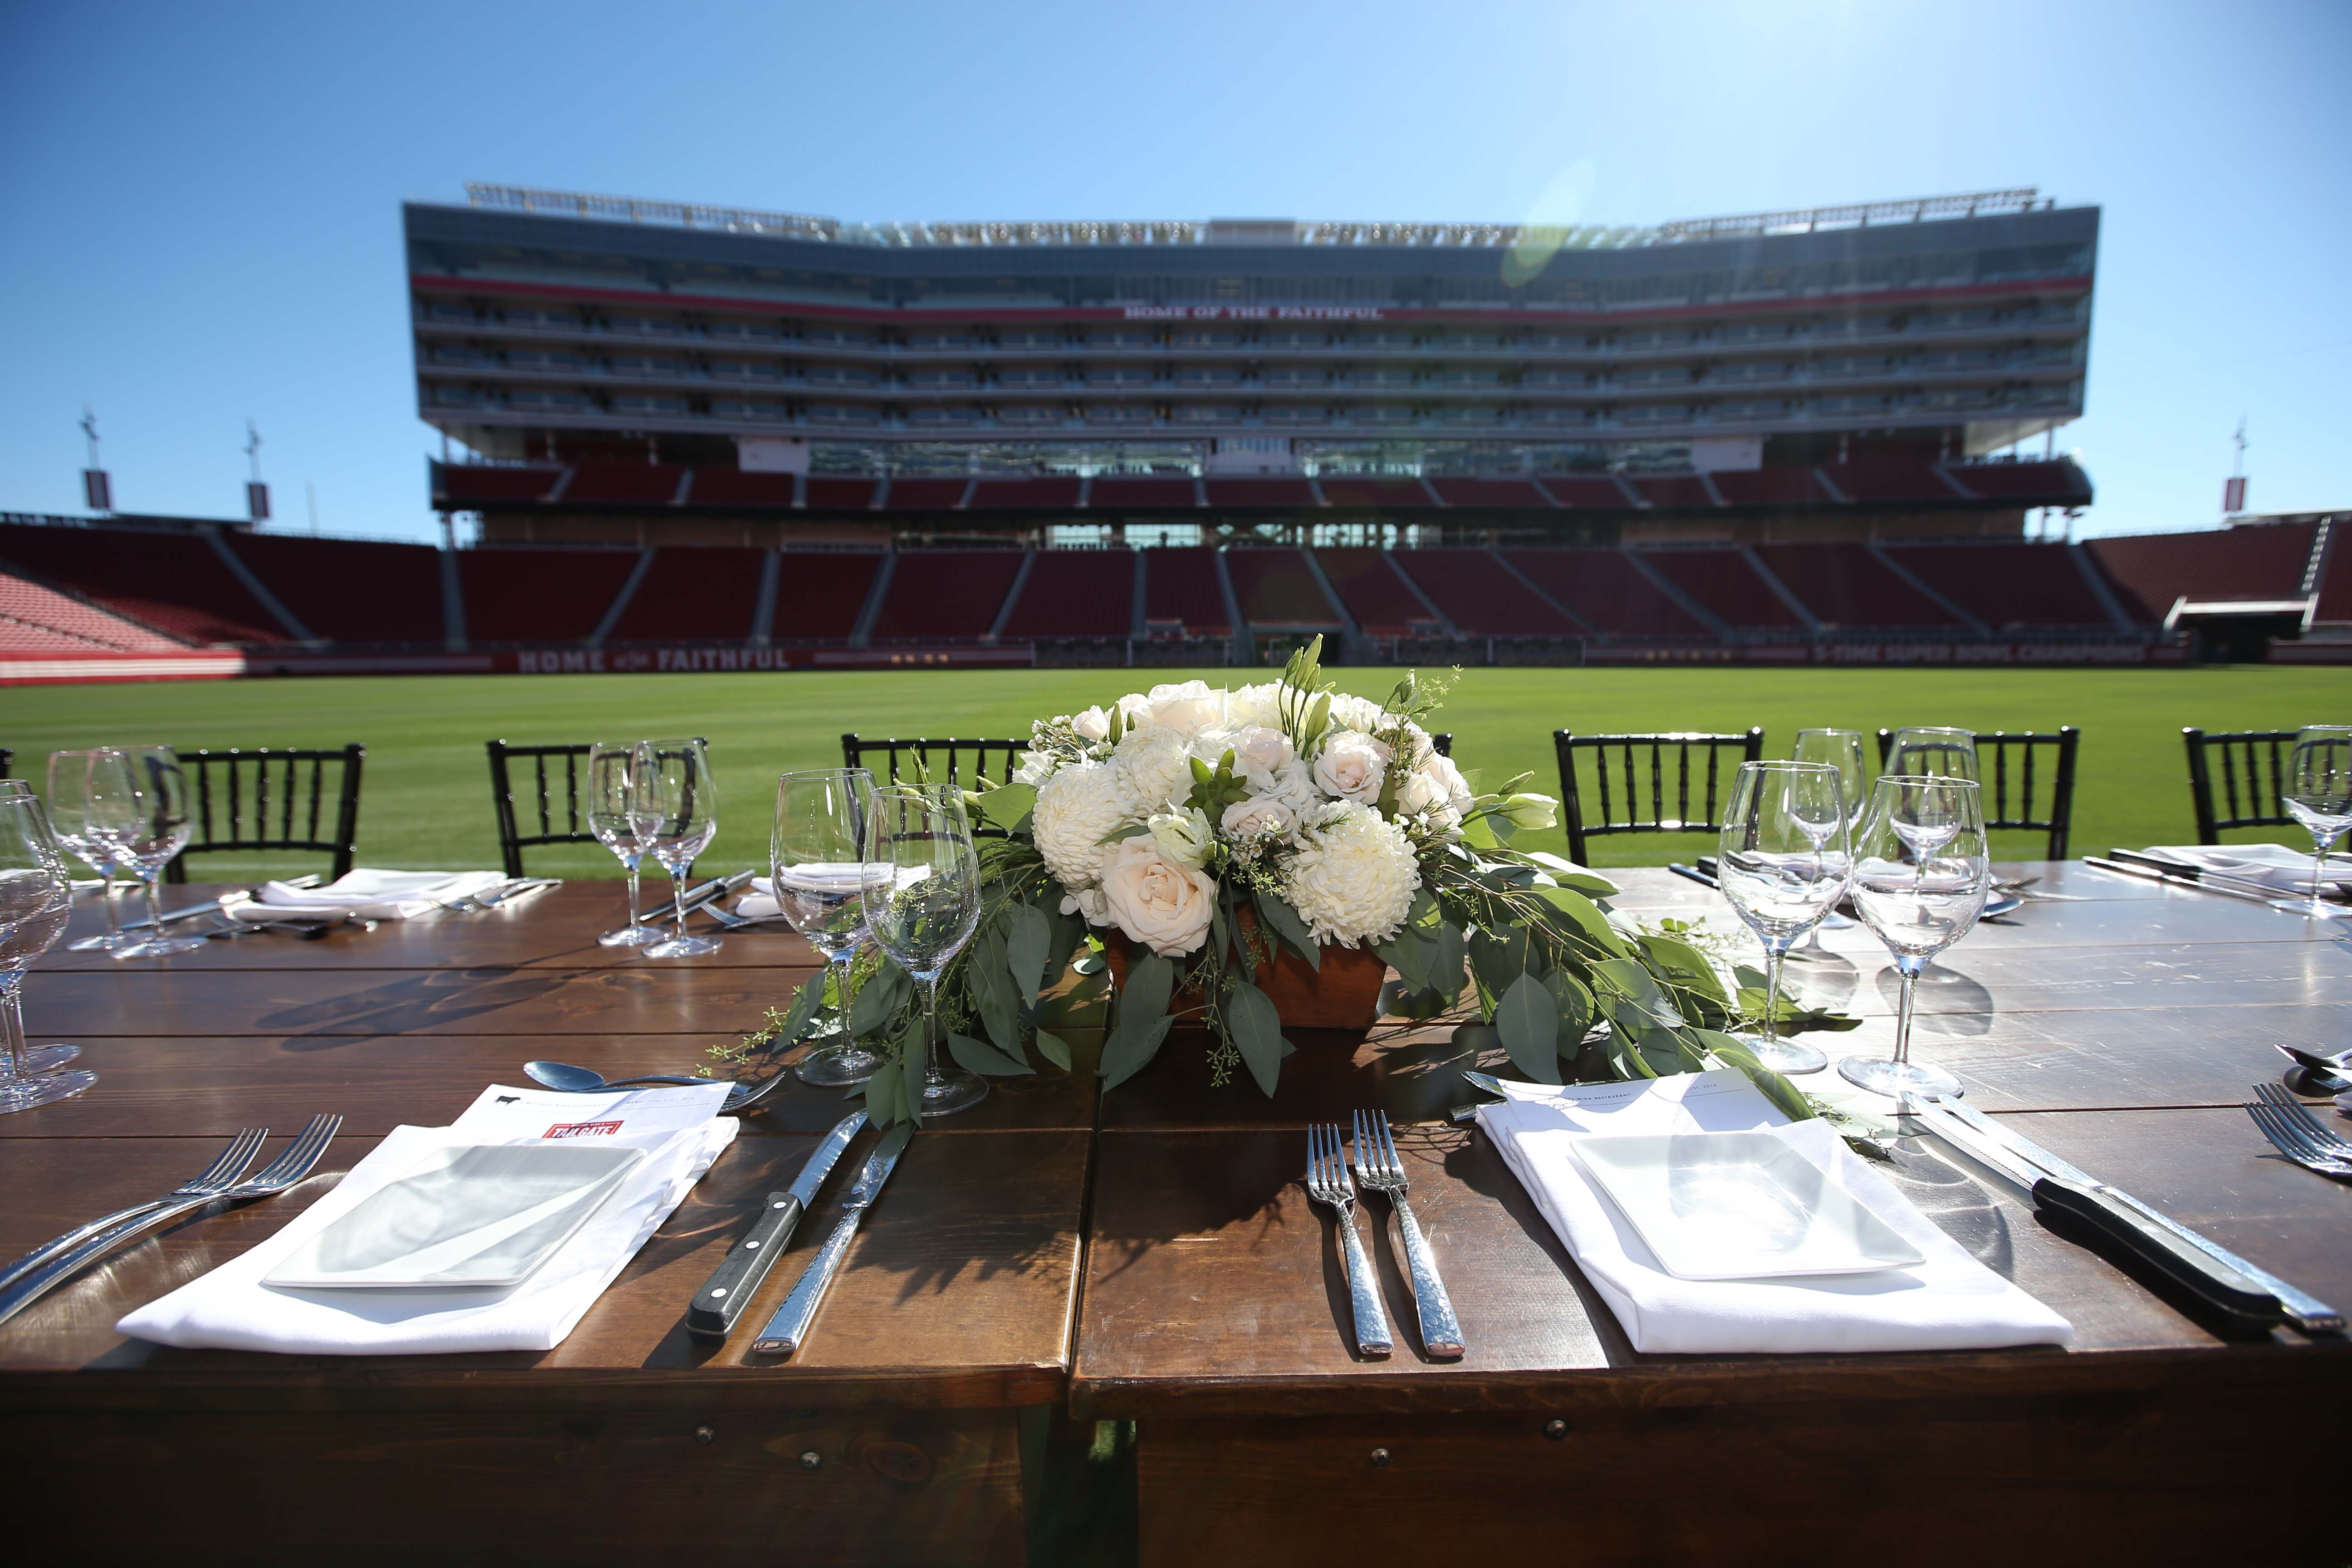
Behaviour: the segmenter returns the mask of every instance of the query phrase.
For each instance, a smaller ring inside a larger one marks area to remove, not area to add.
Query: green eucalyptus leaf
[[[989,1077],[1031,1075],[1034,1069],[1013,1054],[960,1033],[951,1032],[948,1037],[950,1053],[957,1063],[968,1070]]]
[[[1122,1026],[1106,1042],[1102,1054],[1100,1075],[1105,1091],[1113,1089],[1150,1064],[1172,1025],[1173,1018],[1163,1014],[1154,1022],[1132,1032]]]
[[[1034,1030],[1034,1038],[1039,1053],[1054,1065],[1066,1071],[1071,1070],[1072,1061],[1069,1045],[1058,1036],[1042,1028]]]
[[[1034,1005],[1043,986],[1053,933],[1052,922],[1044,910],[1032,904],[1017,903],[1010,906],[1010,928],[1007,938],[1007,960],[1010,975],[1023,997]]]
[[[913,982],[894,962],[885,959],[864,983],[851,1002],[848,1023],[852,1036],[864,1037],[882,1030],[913,994]]]
[[[1640,939],[1643,951],[1668,979],[1696,990],[1718,1002],[1729,1000],[1718,976],[1709,961],[1688,942],[1668,936],[1650,934]]]
[[[1235,1047],[1264,1093],[1271,1099],[1276,1087],[1285,1044],[1278,1012],[1271,999],[1248,983],[1238,983],[1228,988],[1223,1009],[1223,1017]]]
[[[1522,852],[1562,885],[1591,897],[1605,898],[1622,893],[1622,887],[1609,879],[1584,867],[1546,851],[1531,850]]]
[[[1556,968],[1541,977],[1541,982],[1552,998],[1560,1018],[1559,1051],[1563,1055],[1574,1055],[1595,1017],[1595,1005],[1592,994],[1574,977]]]
[[[1035,803],[1037,792],[1034,785],[1009,783],[982,794],[980,798],[982,810],[991,821],[1008,829],[1014,829],[1028,816]]]
[[[886,1060],[866,1079],[863,1087],[868,1121],[878,1127],[888,1125],[903,1119],[901,1084],[904,1068],[898,1060]]]
[[[1465,979],[1466,952],[1465,941],[1462,931],[1451,922],[1441,921],[1437,925],[1427,966],[1426,986],[1450,1004],[1459,993]]]
[[[1588,897],[1565,887],[1538,887],[1528,889],[1554,911],[1562,929],[1571,931],[1611,957],[1630,957],[1630,950],[1604,914]]]
[[[794,1001],[780,1027],[776,1037],[779,1047],[788,1046],[799,1041],[807,1031],[822,1004],[831,970],[829,964],[826,969],[821,970],[797,989]]]
[[[1735,1067],[1746,1074],[1775,1106],[1793,1121],[1811,1120],[1817,1115],[1813,1107],[1786,1077],[1764,1066],[1746,1045],[1732,1036],[1711,1030],[1699,1029],[1692,1031],[1700,1046],[1726,1065]]]
[[[1132,1019],[1146,1024],[1165,1014],[1177,980],[1175,966],[1169,959],[1155,953],[1139,952],[1129,965],[1127,983],[1118,994],[1118,1027],[1125,1029]]]
[[[1306,960],[1311,968],[1320,971],[1319,949],[1304,921],[1287,902],[1270,891],[1261,889],[1255,893],[1254,902],[1261,922]]]
[[[1554,1085],[1561,1081],[1558,1058],[1559,1016],[1550,994],[1535,976],[1523,973],[1502,995],[1496,1008],[1495,1026],[1515,1067],[1534,1081]]]

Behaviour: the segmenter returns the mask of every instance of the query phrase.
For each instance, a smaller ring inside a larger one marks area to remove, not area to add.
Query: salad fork
[[[178,1199],[112,1226],[0,1292],[0,1321],[4,1321],[92,1262],[139,1234],[215,1203],[238,1203],[280,1194],[308,1177],[340,1129],[341,1116],[325,1113],[314,1117],[272,1163],[255,1175],[214,1194]]]
[[[2305,1168],[2336,1179],[2352,1181],[2352,1159],[2339,1158],[2323,1152],[2296,1124],[2275,1108],[2265,1104],[2250,1104],[2244,1107],[2269,1142],[2285,1158]]]
[[[1367,1357],[1387,1357],[1392,1351],[1392,1342],[1370,1264],[1354,1222],[1355,1189],[1349,1174],[1337,1123],[1309,1125],[1309,1162],[1306,1183],[1311,1199],[1336,1210],[1350,1292],[1353,1320],[1359,1351]]]
[[[89,1238],[121,1223],[184,1198],[214,1196],[236,1185],[268,1136],[268,1129],[246,1128],[239,1133],[205,1170],[162,1197],[128,1207],[87,1223],[42,1245],[0,1269],[0,1288],[4,1288]]]
[[[2337,1158],[2352,1159],[2352,1142],[2325,1124],[2299,1100],[2276,1083],[2263,1083],[2253,1087],[2259,1100],[2281,1113],[2282,1117],[2297,1127],[2322,1152]]]
[[[1354,1115],[1355,1172],[1362,1187],[1385,1194],[1396,1214],[1403,1239],[1424,1350],[1433,1357],[1459,1357],[1465,1349],[1459,1323],[1424,1236],[1407,1200],[1408,1181],[1383,1110],[1358,1111]]]

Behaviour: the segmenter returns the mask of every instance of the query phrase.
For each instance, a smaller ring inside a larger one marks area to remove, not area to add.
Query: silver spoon
[[[678,1075],[646,1075],[610,1080],[584,1067],[547,1060],[536,1060],[525,1063],[525,1075],[543,1087],[563,1092],[590,1093],[636,1085],[698,1086],[719,1079]],[[790,1074],[780,1071],[755,1087],[737,1082],[731,1085],[721,1112],[736,1114],[758,1103]]]

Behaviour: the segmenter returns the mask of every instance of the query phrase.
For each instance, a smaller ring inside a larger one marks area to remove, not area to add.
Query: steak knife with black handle
[[[817,1144],[788,1192],[768,1194],[750,1229],[695,1294],[687,1313],[687,1331],[697,1337],[723,1339],[768,1273],[776,1257],[784,1251],[796,1224],[852,1140],[866,1124],[866,1114],[861,1110],[842,1121]]]

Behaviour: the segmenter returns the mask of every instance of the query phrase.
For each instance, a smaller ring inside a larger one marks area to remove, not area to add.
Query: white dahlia
[[[1111,766],[1124,778],[1138,816],[1147,816],[1185,800],[1193,789],[1187,735],[1158,726],[1131,731],[1117,747]]]
[[[1033,837],[1041,857],[1066,890],[1075,893],[1096,885],[1105,838],[1138,819],[1134,797],[1120,768],[1084,762],[1061,768],[1041,785],[1033,812]]]
[[[1391,937],[1406,917],[1421,880],[1412,848],[1402,828],[1369,810],[1353,809],[1305,837],[1289,867],[1287,898],[1317,939],[1351,947]]]

